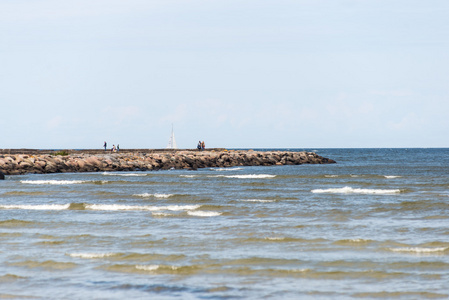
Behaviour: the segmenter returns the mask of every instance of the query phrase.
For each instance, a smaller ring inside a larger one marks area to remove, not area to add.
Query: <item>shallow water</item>
[[[308,149],[339,162],[332,165],[214,168],[191,171],[178,170],[143,172],[62,174],[10,176],[0,186],[0,297],[10,297],[42,299],[121,299],[125,298],[188,299],[351,299],[355,298],[376,299],[419,299],[449,298],[449,154],[449,149]]]

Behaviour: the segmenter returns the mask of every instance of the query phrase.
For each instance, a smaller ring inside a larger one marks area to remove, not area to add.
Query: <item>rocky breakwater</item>
[[[334,160],[322,157],[312,152],[292,152],[278,151],[266,152],[248,150],[250,151],[186,151],[148,153],[137,153],[89,154],[81,153],[62,156],[58,155],[43,155],[13,154],[0,155],[0,173],[7,175],[17,175],[33,173],[41,174],[46,173],[85,172],[114,171],[138,171],[176,169],[184,169],[195,170],[199,168],[216,167],[255,166],[288,165],[313,164],[322,164],[335,163]]]

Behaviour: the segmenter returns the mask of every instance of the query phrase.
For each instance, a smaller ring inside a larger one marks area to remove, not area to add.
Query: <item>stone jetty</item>
[[[117,153],[112,153],[108,151],[88,150],[71,150],[55,152],[47,151],[24,151],[20,154],[4,151],[0,151],[0,173],[10,175],[54,173],[77,172],[134,171],[181,169],[196,170],[200,168],[215,167],[256,166],[289,165],[314,164],[324,164],[335,163],[334,160],[322,157],[312,152],[267,151],[237,150],[216,149],[203,151],[191,150],[145,150],[121,151]]]

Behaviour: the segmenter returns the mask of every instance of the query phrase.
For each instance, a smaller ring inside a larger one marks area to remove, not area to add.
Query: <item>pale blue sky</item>
[[[178,146],[192,149],[200,138],[208,147],[251,148],[318,147],[449,147],[449,0],[281,0],[227,1],[135,0],[0,0],[0,148],[101,148],[105,139],[110,145],[119,143],[122,148],[164,148],[167,144],[173,122]]]

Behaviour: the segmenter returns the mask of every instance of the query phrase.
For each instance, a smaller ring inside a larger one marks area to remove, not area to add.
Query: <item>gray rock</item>
[[[5,180],[5,174],[4,173],[0,171],[0,180]]]

